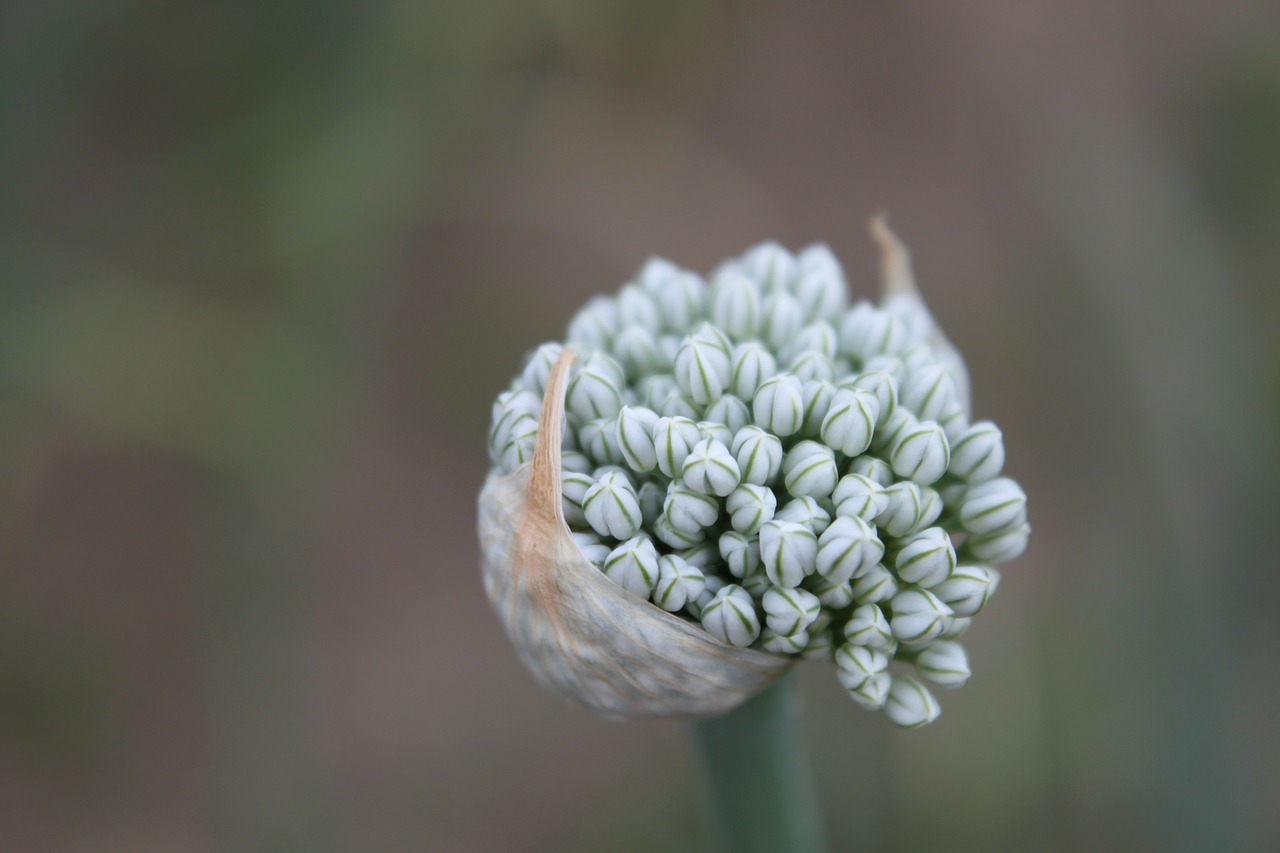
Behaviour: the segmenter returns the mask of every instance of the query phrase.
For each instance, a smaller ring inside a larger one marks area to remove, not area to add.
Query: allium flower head
[[[969,660],[958,638],[998,588],[997,564],[1016,558],[1026,547],[1029,531],[1024,490],[1002,473],[1006,454],[1000,429],[989,421],[970,422],[969,381],[964,364],[918,297],[905,250],[879,221],[872,230],[885,256],[885,296],[880,304],[851,298],[845,273],[827,245],[814,244],[794,254],[775,242],[763,243],[719,266],[710,282],[663,259],[650,260],[616,296],[594,298],[569,322],[564,342],[542,344],[493,407],[488,452],[497,472],[514,472],[531,461],[551,372],[569,346],[579,356],[565,389],[560,510],[582,555],[641,605],[672,613],[725,644],[775,655],[827,660],[855,702],[909,728],[936,720],[939,704],[920,679],[953,689],[970,680]]]

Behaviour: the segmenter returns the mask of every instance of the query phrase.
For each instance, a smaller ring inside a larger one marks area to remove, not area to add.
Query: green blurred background
[[[1280,850],[1278,463],[1280,344],[1280,6],[1263,0],[1147,3],[531,2],[18,2],[0,4],[0,843],[4,851],[680,851],[705,847],[691,745],[680,723],[605,723],[542,692],[519,665],[482,596],[473,526],[490,402],[536,343],[561,338],[568,315],[592,293],[618,288],[650,253],[702,270],[764,238],[832,243],[861,294],[873,292],[876,261],[864,224],[883,209],[912,249],[925,295],[970,363],[977,412],[1005,428],[1011,472],[1031,495],[1033,542],[969,637],[975,677],[928,730],[903,733],[855,707],[821,666],[801,672],[808,731],[834,849],[866,851]]]

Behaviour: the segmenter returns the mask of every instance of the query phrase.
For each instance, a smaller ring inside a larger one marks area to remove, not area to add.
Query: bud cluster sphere
[[[794,254],[773,241],[725,262],[706,280],[663,259],[650,260],[617,295],[593,298],[569,323],[565,341],[540,345],[494,404],[487,445],[495,469],[509,473],[531,462],[548,375],[568,345],[579,355],[565,391],[561,505],[574,542],[585,558],[629,594],[691,621],[725,644],[834,663],[836,676],[856,703],[908,728],[928,724],[941,712],[930,686],[960,688],[971,676],[961,636],[998,587],[997,565],[1022,555],[1029,532],[1024,490],[1005,475],[1003,433],[990,421],[969,422],[968,374],[917,295],[901,248],[893,241],[884,302],[851,301],[844,272],[828,247],[814,244]]]

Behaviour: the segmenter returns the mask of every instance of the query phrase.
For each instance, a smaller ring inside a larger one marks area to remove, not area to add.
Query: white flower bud
[[[853,601],[852,585],[847,581],[840,583],[835,583],[820,575],[816,574],[805,580],[804,587],[815,595],[824,608],[831,610],[840,610],[849,606]]]
[[[591,372],[605,378],[620,390],[626,386],[626,375],[623,366],[605,350],[595,349],[589,349],[583,353],[583,359],[579,369]]]
[[[782,444],[778,437],[757,426],[748,426],[736,432],[730,449],[739,465],[742,482],[758,485],[768,485],[775,480],[780,470],[784,453]]]
[[[848,691],[849,695],[858,705],[867,710],[873,711],[880,710],[885,705],[892,681],[891,675],[885,671],[872,676],[860,689]]]
[[[820,535],[828,526],[831,520],[831,515],[813,497],[801,496],[788,501],[773,517],[778,520],[804,524],[816,535]]]
[[[819,319],[804,326],[794,338],[787,342],[782,351],[787,361],[792,362],[807,353],[816,353],[824,356],[829,365],[836,356],[838,347],[838,335],[834,327],[828,322]]]
[[[617,440],[617,430],[616,419],[596,419],[587,422],[579,430],[579,442],[587,455],[601,465],[609,465],[623,462],[623,455]]]
[[[681,550],[677,552],[688,564],[706,573],[713,573],[723,566],[719,556],[717,542],[709,540],[692,547]]]
[[[652,594],[658,578],[658,557],[655,547],[647,536],[640,535],[629,539],[613,549],[604,561],[602,568],[603,573],[620,586],[638,596],[646,599]]]
[[[937,421],[958,405],[958,401],[955,380],[945,367],[935,362],[911,370],[905,382],[900,385],[899,403],[912,411],[921,420]]]
[[[662,417],[681,418],[695,421],[699,416],[702,409],[682,393],[678,387],[672,389],[662,401],[656,410]]]
[[[762,631],[759,639],[760,647],[767,651],[777,654],[799,654],[805,651],[810,641],[810,635],[805,631],[799,631],[790,635],[781,635],[766,626]]]
[[[628,326],[619,333],[612,350],[625,371],[628,379],[637,380],[644,376],[658,372],[667,366],[667,360],[652,332],[641,326]]]
[[[763,382],[758,388],[753,398],[752,409],[755,424],[780,437],[786,437],[798,432],[803,422],[803,386],[799,378],[789,373],[781,373]]]
[[[884,555],[885,547],[872,527],[860,518],[842,516],[835,519],[820,537],[816,563],[817,572],[832,582],[839,583],[860,577],[875,567]]]
[[[883,455],[886,459],[890,458],[893,450],[901,438],[919,424],[919,420],[906,408],[900,405],[896,408],[883,425],[878,428],[873,437],[871,448],[878,454]]]
[[[800,274],[793,291],[804,310],[806,318],[810,320],[838,318],[842,312],[847,298],[847,290],[843,271],[826,245],[816,244],[803,249],[798,257]]]
[[[660,411],[662,404],[670,393],[678,390],[673,376],[664,374],[653,375],[640,380],[637,390],[637,403],[655,411]]]
[[[956,567],[947,579],[932,589],[935,595],[950,607],[958,617],[971,617],[979,613],[998,587],[999,575],[996,570],[976,565],[962,565]]]
[[[693,532],[682,530],[673,526],[664,512],[652,525],[652,531],[657,538],[665,544],[674,549],[681,549],[693,547],[706,540],[706,530],[701,528]]]
[[[777,499],[772,490],[766,487],[752,484],[741,484],[727,498],[725,505],[730,517],[730,523],[734,530],[747,534],[758,533],[760,526],[774,517],[777,506]]]
[[[794,587],[815,570],[817,551],[817,538],[808,527],[792,522],[775,520],[763,524],[759,535],[760,553],[769,580],[776,586]]]
[[[740,483],[740,471],[736,461],[726,446],[720,442],[712,439],[703,439],[692,448],[685,460],[682,476],[689,488],[704,494],[711,494],[723,497],[729,495]]]
[[[826,630],[819,631],[812,628],[808,632],[809,640],[801,656],[806,660],[816,661],[829,663],[833,660],[834,650],[830,631]]]
[[[674,372],[678,386],[683,394],[704,407],[718,399],[728,386],[731,374],[730,345],[724,334],[705,322],[693,333],[684,339],[675,357]]]
[[[981,421],[971,425],[952,446],[951,461],[948,471],[954,476],[969,483],[981,483],[998,476],[1004,465],[1005,453],[1002,434],[997,426],[989,421]]]
[[[831,494],[839,477],[834,452],[831,448],[813,441],[801,441],[788,451],[783,460],[782,469],[785,486],[788,492],[796,496],[825,497]]]
[[[895,564],[899,578],[906,582],[929,588],[937,586],[948,578],[956,566],[956,554],[947,533],[941,528],[933,527],[916,534],[906,542],[897,555]]]
[[[867,450],[871,443],[880,409],[879,401],[873,392],[860,389],[844,387],[836,391],[827,414],[821,425],[821,435],[824,443],[848,456],[857,456]]]
[[[521,379],[525,387],[539,398],[545,393],[546,384],[552,368],[559,358],[563,350],[563,345],[558,343],[543,343],[531,355],[522,372]],[[537,415],[536,411],[529,413]]]
[[[971,487],[968,491],[960,508],[959,519],[962,526],[972,534],[989,534],[1019,526],[1027,521],[1025,493],[1015,481],[1007,478],[999,478]]]
[[[884,512],[888,505],[888,500],[883,487],[876,482],[861,474],[848,474],[838,482],[832,494],[832,498],[839,516],[855,517],[871,523]]]
[[[886,715],[894,724],[906,728],[916,728],[931,723],[937,719],[941,712],[940,706],[927,688],[914,679],[907,676],[893,676],[884,708]]]
[[[718,435],[714,436],[726,444],[730,444],[734,434],[751,423],[751,415],[749,407],[739,398],[730,394],[726,394],[706,409],[705,421],[721,424],[727,430],[729,437],[725,438]]]
[[[806,383],[819,380],[831,386],[835,377],[835,367],[831,359],[822,353],[809,351],[802,353],[793,359],[788,359],[788,370]]]
[[[645,527],[651,528],[663,511],[666,493],[666,489],[654,481],[648,480],[641,484],[637,490],[637,497]]]
[[[906,342],[906,330],[898,318],[865,302],[859,302],[844,315],[839,332],[839,354],[864,362],[878,355],[896,355],[901,352]]]
[[[585,559],[597,567],[601,567],[612,550],[609,545],[604,544],[596,534],[588,532],[579,532],[575,531],[570,533],[571,538]]]
[[[759,330],[761,311],[761,295],[757,284],[737,270],[725,269],[717,275],[711,288],[709,312],[709,320],[732,338],[739,341],[755,338]]]
[[[795,298],[785,291],[779,290],[769,294],[763,301],[760,328],[760,336],[766,344],[775,351],[781,351],[793,339],[797,336],[804,322],[803,309]]]
[[[762,568],[758,571],[744,576],[740,582],[743,587],[755,600],[759,600],[772,585],[767,576],[766,572]]]
[[[803,412],[800,433],[805,436],[815,438],[820,436],[822,425],[829,411],[836,393],[836,387],[828,380],[805,380],[802,386]]]
[[[653,602],[668,612],[676,612],[684,608],[689,601],[695,601],[706,585],[706,578],[701,570],[688,564],[681,556],[668,554],[658,558],[658,576],[653,595]]]
[[[572,344],[583,344],[597,348],[605,348],[611,343],[613,335],[618,325],[617,310],[613,299],[603,296],[598,296],[589,301],[571,320],[567,330],[566,341]]]
[[[796,278],[799,268],[795,257],[781,245],[774,241],[765,241],[749,249],[740,257],[740,268],[758,282],[766,292],[789,288]]]
[[[747,341],[734,347],[731,358],[730,392],[744,400],[751,400],[762,383],[778,374],[778,366],[773,354],[757,341]]]
[[[685,461],[690,451],[701,439],[697,425],[693,420],[682,417],[660,417],[653,428],[653,437],[659,470],[668,477],[675,479],[681,476]]]
[[[538,424],[536,420],[526,415],[520,415],[511,426],[509,436],[498,461],[499,466],[504,470],[510,472],[532,461],[538,429]]]
[[[566,394],[566,410],[583,421],[612,418],[616,416],[622,405],[620,389],[608,376],[591,370],[584,366],[570,382]]]
[[[876,519],[877,526],[889,536],[897,538],[907,535],[916,525],[920,517],[922,495],[918,485],[910,481],[902,481],[886,487],[884,493],[888,499],[888,506]]]
[[[658,306],[664,329],[668,331],[682,334],[702,317],[706,295],[706,287],[701,278],[695,274],[680,270],[676,274],[667,276],[660,284],[646,287],[653,295]]]
[[[754,536],[748,536],[737,531],[730,531],[723,534],[718,540],[718,549],[730,573],[735,577],[741,579],[758,572],[761,567],[759,540]]]
[[[851,691],[861,689],[873,676],[887,672],[889,659],[885,653],[869,646],[844,643],[835,651],[835,662],[837,666],[837,678],[845,689]]]
[[[889,607],[893,614],[890,623],[893,634],[901,642],[910,646],[920,646],[937,637],[945,629],[947,619],[953,612],[932,593],[924,589],[909,588],[901,591],[890,600]]]
[[[700,440],[714,440],[728,447],[732,442],[734,432],[724,424],[709,420],[697,421]]]
[[[971,535],[964,541],[963,550],[965,556],[984,563],[1000,564],[1010,562],[1023,554],[1027,546],[1031,526],[1025,523],[1019,526],[989,533]]]
[[[655,256],[646,260],[635,277],[636,283],[646,291],[656,297],[669,280],[683,273],[680,267],[666,258]]]
[[[760,634],[760,624],[750,595],[738,585],[728,584],[715,595],[702,611],[701,620],[704,629],[717,638],[736,646],[749,646]]]
[[[897,647],[897,641],[892,632],[889,621],[880,607],[874,604],[865,604],[855,608],[843,631],[845,639],[852,644],[869,647],[890,656]]]
[[[852,589],[855,601],[860,604],[885,602],[893,598],[901,590],[896,578],[884,565],[878,563],[852,582]]]
[[[943,503],[940,493],[936,490],[927,486],[920,486],[921,498],[921,510],[916,523],[910,532],[913,533],[931,526],[940,517],[943,507]]]
[[[890,459],[893,469],[898,475],[912,480],[922,485],[928,485],[937,481],[945,472],[950,460],[950,452],[945,433],[938,423],[926,420],[904,433],[893,448]]]
[[[893,355],[879,355],[867,360],[863,365],[863,372],[883,372],[889,374],[898,384],[905,377],[907,370],[901,358]]]
[[[851,460],[847,468],[847,473],[861,475],[883,487],[887,487],[893,484],[895,480],[891,467],[883,460],[874,456],[864,454]]]
[[[695,534],[714,525],[718,519],[719,511],[719,503],[715,498],[690,488],[683,480],[673,480],[668,487],[663,506],[663,513],[669,526],[684,533]]]
[[[876,423],[877,427],[885,425],[896,408],[898,398],[897,381],[893,375],[883,370],[866,370],[854,378],[849,384],[854,387],[874,394],[879,404],[879,413]]]
[[[970,680],[971,672],[966,652],[959,643],[946,640],[935,640],[916,657],[915,666],[922,676],[931,681],[944,687],[955,688],[963,687]]]
[[[564,450],[562,453],[562,470],[566,472],[581,473],[589,474],[593,469],[595,464],[586,455],[578,451]]]
[[[619,540],[627,540],[635,536],[641,528],[643,519],[634,487],[622,473],[610,471],[600,478],[588,489],[583,499],[582,506],[588,524],[601,536],[610,536]]]
[[[946,413],[939,421],[947,437],[949,445],[953,446],[968,430],[970,425],[968,416],[964,409],[957,405],[957,407]]]
[[[586,517],[581,506],[586,494],[595,481],[591,475],[566,471],[562,475],[562,506],[566,522],[572,527],[583,527],[587,525]]]
[[[777,634],[787,636],[806,630],[818,616],[821,605],[816,596],[802,588],[771,587],[762,596],[761,603],[766,615],[766,624]]]
[[[615,439],[623,459],[630,468],[637,472],[651,471],[656,467],[657,459],[653,438],[653,432],[659,418],[657,413],[647,408],[624,406],[619,413],[615,429]]]
[[[517,426],[522,419],[532,419],[535,433],[542,402],[538,396],[527,390],[502,393],[494,407],[492,423],[489,435],[490,459],[497,460],[511,441],[514,432],[523,434],[529,431],[526,424]]]
[[[705,579],[705,585],[703,590],[697,597],[686,604],[686,611],[696,619],[700,619],[705,609],[719,592],[726,586],[726,581],[714,575],[707,575]]]
[[[947,624],[943,631],[937,638],[943,640],[956,640],[965,633],[971,626],[973,620],[972,617],[953,616],[947,620]]]
[[[620,328],[631,327],[641,327],[656,335],[662,331],[662,322],[658,304],[650,293],[638,286],[633,285],[622,288],[615,300]]]

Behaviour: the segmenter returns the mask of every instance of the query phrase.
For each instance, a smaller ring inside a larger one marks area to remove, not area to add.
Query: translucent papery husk
[[[545,687],[610,717],[627,718],[650,716],[711,717],[733,709],[787,671],[792,661],[786,657],[725,644],[696,624],[669,613],[615,584],[586,560],[570,536],[561,505],[561,443],[565,387],[574,352],[566,346],[548,379],[533,461],[508,475],[495,471],[488,477],[479,498],[479,529],[485,585],[489,599],[526,666]]]

